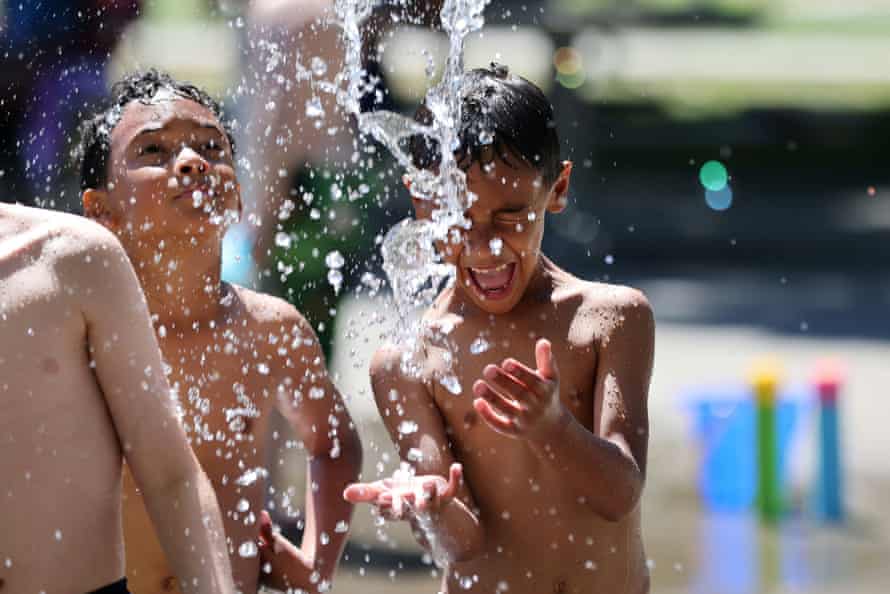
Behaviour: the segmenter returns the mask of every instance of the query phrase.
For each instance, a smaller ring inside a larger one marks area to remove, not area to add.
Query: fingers
[[[417,489],[416,489],[414,502],[416,511],[421,513],[429,511],[439,505],[437,481],[435,478],[428,478],[418,483]]]
[[[354,504],[359,503],[372,503],[378,499],[387,489],[379,482],[373,483],[354,483],[346,487],[343,493],[344,500]]]
[[[259,523],[259,545],[262,547],[268,547],[273,545],[274,539],[273,527],[271,518],[268,512],[262,509],[260,516]]]
[[[523,409],[523,405],[533,405],[547,393],[542,390],[540,394],[510,373],[506,368],[510,361],[506,360],[502,367],[491,365],[486,366],[482,373],[486,382],[497,392],[512,399],[516,404],[515,408],[518,412]],[[542,384],[542,380],[536,377],[535,385]]]
[[[501,368],[530,391],[540,398],[545,398],[551,388],[549,381],[541,376],[538,371],[534,370],[514,359],[508,358],[502,363]]]
[[[451,498],[455,497],[462,482],[462,476],[463,472],[462,465],[456,462],[450,466],[449,473],[449,479],[445,489],[440,495],[442,497]]]
[[[514,437],[518,434],[518,429],[511,418],[496,411],[489,401],[481,397],[475,399],[473,403],[474,408],[483,420],[493,429],[499,433],[507,436]]]
[[[487,380],[477,380],[473,385],[473,391],[476,396],[482,398],[489,403],[491,407],[503,416],[511,418],[521,413],[522,409],[518,402],[519,398],[511,395],[507,388],[503,388],[499,385],[493,386],[496,382]],[[503,394],[506,393],[508,397]]]
[[[558,379],[558,371],[555,359],[552,352],[552,346],[549,340],[545,339],[541,339],[536,342],[535,351],[536,363],[539,374],[546,379],[553,381]]]

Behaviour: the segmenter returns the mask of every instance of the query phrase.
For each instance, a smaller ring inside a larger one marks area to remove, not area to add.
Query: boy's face
[[[571,163],[565,162],[556,183],[546,186],[537,170],[525,165],[514,167],[496,159],[492,164],[481,166],[476,162],[467,172],[468,189],[476,195],[476,200],[465,214],[472,223],[471,229],[461,231],[462,242],[438,245],[445,260],[456,267],[456,282],[460,290],[481,309],[489,313],[497,314],[509,312],[522,298],[538,268],[546,212],[558,213],[565,208]],[[418,218],[428,218],[434,206],[427,201],[413,199]]]
[[[83,193],[85,212],[118,233],[138,237],[215,234],[221,237],[226,225],[240,215],[241,203],[229,140],[217,117],[207,108],[195,102],[161,90],[149,104],[134,101],[125,106],[121,118],[111,134],[108,174],[109,187]]]

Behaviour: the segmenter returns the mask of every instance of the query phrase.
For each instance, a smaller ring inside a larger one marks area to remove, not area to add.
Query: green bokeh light
[[[714,192],[718,192],[724,189],[728,182],[728,174],[724,165],[718,161],[711,160],[704,163],[701,168],[699,174],[699,178],[701,183],[706,189]]]

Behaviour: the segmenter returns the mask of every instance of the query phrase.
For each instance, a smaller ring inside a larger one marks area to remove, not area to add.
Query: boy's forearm
[[[355,443],[343,448],[339,456],[334,459],[326,453],[310,459],[307,477],[305,508],[305,523],[301,546],[296,546],[280,536],[277,546],[282,548],[269,557],[270,569],[261,573],[261,584],[278,590],[319,588],[324,582],[331,582],[346,543],[353,506],[342,498],[344,488],[357,479],[361,466],[361,449],[356,436]],[[308,584],[305,569],[294,565],[294,560],[297,556],[312,565],[309,573],[317,572],[317,580]]]
[[[472,560],[481,549],[483,538],[483,528],[478,516],[460,499],[455,498],[433,513],[415,514],[410,515],[410,523],[421,545],[430,552],[437,564],[444,566],[449,563]]]
[[[166,487],[155,493],[146,493],[145,500],[162,545],[184,594],[234,594],[234,587],[222,519],[213,489],[205,474],[198,468],[197,461],[193,472],[169,483]]]
[[[307,521],[301,549],[313,562],[322,579],[330,581],[335,571],[348,537],[348,529],[354,506],[344,500],[342,494],[346,487],[357,480],[361,469],[362,452],[357,436],[353,436],[347,443],[341,445],[341,451],[338,457],[332,457],[327,453],[310,461],[307,490]],[[317,485],[317,489],[312,488],[313,484]]]
[[[600,515],[609,521],[618,521],[635,508],[642,491],[644,477],[636,463],[618,445],[595,435],[574,418],[568,411],[563,411],[566,416],[561,424],[562,429],[552,437],[529,440],[533,450],[551,467],[558,471],[568,489]]]

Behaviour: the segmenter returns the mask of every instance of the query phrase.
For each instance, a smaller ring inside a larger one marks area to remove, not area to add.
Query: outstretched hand
[[[483,371],[483,378],[473,383],[473,391],[476,397],[473,403],[475,409],[485,422],[496,431],[504,435],[516,438],[539,439],[547,438],[559,429],[567,413],[559,398],[559,375],[551,344],[547,339],[539,339],[535,347],[536,369],[532,369],[512,358],[505,359],[500,365],[487,365]]]
[[[405,478],[389,478],[369,483],[355,483],[346,487],[343,498],[352,503],[368,503],[376,507],[382,517],[392,520],[407,519],[409,514],[432,514],[440,509],[455,497],[462,481],[462,464],[455,463],[450,466],[448,479],[438,475],[422,475]]]

